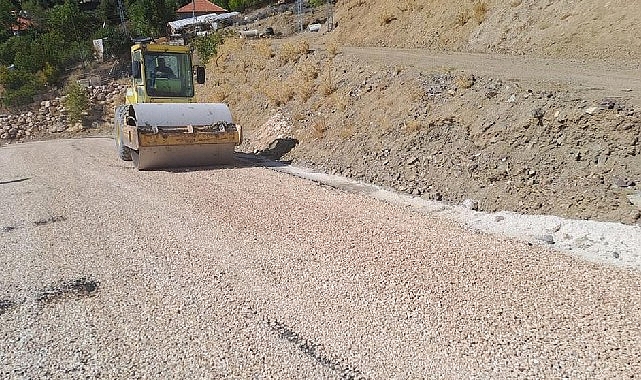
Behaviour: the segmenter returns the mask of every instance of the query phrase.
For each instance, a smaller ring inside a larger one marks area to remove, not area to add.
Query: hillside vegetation
[[[52,88],[63,85],[70,71],[79,66],[88,66],[94,59],[92,39],[103,38],[107,58],[126,55],[133,37],[160,37],[167,34],[167,23],[176,19],[176,10],[190,0],[122,0],[123,9],[119,9],[118,0],[102,0],[98,3],[73,0],[34,0],[20,1],[0,0],[0,105],[11,108],[23,106],[32,102],[35,95],[48,91]],[[239,10],[265,1],[251,0],[221,0],[219,4],[232,10]]]

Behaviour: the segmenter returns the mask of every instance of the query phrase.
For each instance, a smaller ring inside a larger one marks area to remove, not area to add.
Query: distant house
[[[21,16],[18,16],[15,23],[11,25],[11,29],[14,35],[18,35],[27,30],[33,26],[33,22],[31,20]]]
[[[206,0],[191,0],[193,1],[180,8],[176,11],[177,19],[179,20],[208,14],[217,13],[225,13],[228,11],[213,3]]]

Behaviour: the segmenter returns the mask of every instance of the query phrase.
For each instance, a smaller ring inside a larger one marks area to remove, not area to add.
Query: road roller
[[[220,103],[196,103],[194,89],[195,82],[202,85],[205,81],[205,67],[192,65],[193,53],[189,46],[155,43],[149,39],[135,41],[131,48],[131,84],[127,87],[125,104],[116,107],[115,112],[114,128],[117,152],[122,160],[133,161],[134,166],[139,170],[200,166],[215,166],[233,163],[235,146],[239,145],[242,139],[241,127],[233,122],[231,112],[227,105]]]

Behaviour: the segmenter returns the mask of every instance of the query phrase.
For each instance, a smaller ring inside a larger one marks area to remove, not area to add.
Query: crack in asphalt
[[[362,372],[350,365],[333,359],[320,352],[321,345],[307,340],[284,323],[277,320],[266,320],[272,331],[276,332],[281,338],[288,341],[294,345],[302,352],[311,358],[317,363],[338,373],[341,379],[347,379],[352,380],[368,378]]]
[[[17,183],[29,180],[32,178],[20,178],[22,179],[18,179],[6,181],[0,181],[0,185],[10,184],[13,183]]]
[[[65,221],[68,219],[67,218],[61,215],[57,215],[59,216],[52,216],[46,219],[41,219],[34,222],[35,226],[40,226],[44,225],[61,221]]]

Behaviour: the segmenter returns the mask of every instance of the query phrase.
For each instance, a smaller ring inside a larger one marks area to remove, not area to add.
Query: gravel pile
[[[139,172],[117,159],[111,139],[53,141],[9,146],[0,149],[0,193],[5,205],[0,211],[0,335],[0,376],[6,378],[80,377],[317,378],[629,378],[641,372],[641,274],[637,271],[590,263],[528,244],[463,229],[459,224],[266,169],[243,164],[215,170]]]

